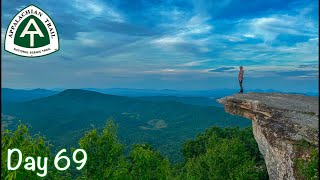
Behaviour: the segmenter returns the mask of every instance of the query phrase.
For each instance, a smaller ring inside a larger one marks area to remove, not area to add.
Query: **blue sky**
[[[228,0],[175,0],[139,0],[135,1],[127,0],[113,0],[107,1],[97,0],[15,1],[3,0],[2,5],[2,34],[3,36],[11,19],[20,9],[30,4],[34,4],[48,13],[55,23],[59,32],[60,44],[60,51],[51,55],[38,58],[25,58],[12,55],[2,50],[2,86],[16,88],[85,88],[89,87],[104,88],[132,88],[197,90],[227,88],[238,88],[237,73],[239,65],[244,66],[245,74],[244,88],[271,89],[300,92],[311,91],[318,91],[318,48],[319,44],[318,33],[318,0],[297,1],[271,0],[266,1]]]

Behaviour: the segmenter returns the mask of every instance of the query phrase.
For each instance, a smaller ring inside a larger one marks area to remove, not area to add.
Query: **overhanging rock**
[[[226,112],[236,115],[242,116],[252,120],[253,129],[253,133],[259,147],[260,151],[264,156],[268,172],[270,179],[299,179],[294,161],[297,158],[308,156],[307,152],[301,152],[297,146],[301,141],[306,141],[317,148],[319,139],[319,104],[318,97],[291,94],[271,93],[248,93],[246,94],[237,94],[219,99],[216,101],[224,105]]]

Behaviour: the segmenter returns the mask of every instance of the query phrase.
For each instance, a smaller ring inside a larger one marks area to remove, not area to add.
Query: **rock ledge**
[[[271,93],[249,93],[245,94],[237,94],[219,99],[216,101],[224,105],[226,112],[236,115],[242,116],[252,120],[253,129],[253,133],[258,144],[260,152],[262,153],[265,159],[270,179],[299,179],[294,164],[294,159],[303,156],[308,156],[302,152],[297,152],[296,144],[302,141],[306,141],[318,148],[319,135],[319,104],[318,97],[291,94]]]

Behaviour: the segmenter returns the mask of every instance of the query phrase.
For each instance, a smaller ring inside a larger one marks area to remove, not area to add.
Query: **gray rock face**
[[[297,152],[299,151],[296,144],[303,140],[308,142],[318,148],[319,132],[319,104],[318,97],[313,97],[300,95],[273,93],[248,93],[246,94],[237,94],[219,99],[218,102],[224,105],[226,111],[232,114],[242,116],[252,120],[253,130],[254,136],[258,144],[260,152],[262,153],[265,159],[268,172],[270,179],[299,179],[294,164],[294,160],[295,158],[307,156],[306,152]]]

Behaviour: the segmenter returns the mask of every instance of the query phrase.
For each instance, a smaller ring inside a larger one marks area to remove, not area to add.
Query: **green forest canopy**
[[[80,139],[78,148],[84,149],[88,156],[87,163],[81,171],[76,170],[74,164],[69,170],[63,171],[57,171],[53,165],[54,153],[50,152],[51,146],[45,139],[45,137],[38,135],[30,135],[28,127],[20,123],[15,131],[3,130],[1,139],[2,151],[2,168],[1,179],[41,179],[36,175],[37,171],[27,171],[20,167],[17,171],[8,171],[7,166],[7,149],[19,148],[22,152],[23,156],[42,157],[49,157],[48,174],[46,179],[268,179],[265,163],[259,151],[256,143],[253,137],[251,127],[241,129],[237,127],[230,128],[210,127],[203,133],[198,135],[194,140],[190,140],[184,143],[181,150],[183,154],[184,161],[180,163],[172,164],[156,150],[147,144],[137,144],[133,145],[128,155],[124,154],[125,145],[120,142],[117,135],[117,127],[112,121],[108,121],[102,132],[95,129],[90,130]],[[308,177],[315,177],[315,172],[308,172]],[[72,148],[71,152],[76,148]]]

